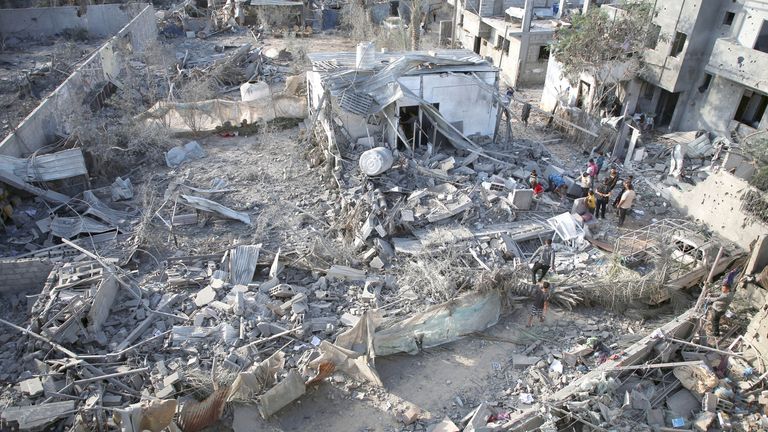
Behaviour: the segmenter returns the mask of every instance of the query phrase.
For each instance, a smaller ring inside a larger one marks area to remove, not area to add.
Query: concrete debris
[[[741,124],[726,138],[703,130],[662,135],[645,129],[648,120],[626,116],[581,121],[578,108],[543,113],[531,104],[530,89],[498,89],[508,74],[492,64],[507,42],[471,50],[434,48],[465,44],[473,14],[426,1],[418,15],[391,2],[261,0],[221,2],[184,0],[159,11],[145,4],[85,5],[62,20],[58,8],[0,10],[0,98],[3,106],[42,101],[23,123],[0,121],[11,134],[0,146],[0,287],[0,366],[2,430],[196,431],[210,429],[266,430],[278,421],[302,430],[406,429],[442,432],[591,430],[768,430],[768,342],[766,197],[757,187],[764,171],[754,138]],[[391,45],[409,31],[424,49],[393,53],[362,42],[355,52],[334,52],[352,41],[334,30],[341,14],[354,34],[381,23]],[[547,7],[506,7],[511,34],[568,27],[570,16],[546,1]],[[48,46],[81,52],[70,61],[31,42],[40,21],[57,28]],[[756,116],[766,101],[754,92],[737,117]],[[462,12],[461,30],[450,41],[455,12]],[[103,36],[100,49],[80,40]],[[623,143],[621,128],[632,122],[631,136]],[[84,26],[59,29],[61,21]],[[53,86],[54,74],[69,78]]]

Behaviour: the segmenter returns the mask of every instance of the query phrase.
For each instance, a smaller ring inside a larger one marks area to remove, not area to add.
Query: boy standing
[[[544,322],[544,317],[549,307],[549,303],[550,295],[549,290],[550,286],[549,282],[543,281],[540,285],[540,289],[535,292],[532,305],[531,304],[529,320],[526,327],[532,327],[534,317],[539,317],[540,322]]]

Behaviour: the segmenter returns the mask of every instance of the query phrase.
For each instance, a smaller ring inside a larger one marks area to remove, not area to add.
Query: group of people
[[[589,159],[586,169],[582,174],[580,184],[587,209],[597,219],[604,219],[611,196],[619,181],[618,173],[615,168],[611,168],[608,176],[599,182],[599,174],[605,162],[605,158],[602,152],[598,152],[598,157],[594,159]],[[618,217],[618,226],[623,226],[627,215],[631,209],[637,196],[633,184],[633,176],[629,175],[622,183],[622,189],[613,201],[612,206],[617,209]]]

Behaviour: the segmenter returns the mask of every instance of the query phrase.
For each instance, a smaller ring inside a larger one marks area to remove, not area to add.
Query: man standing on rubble
[[[613,203],[613,207],[618,208],[619,203],[624,193],[627,189],[626,188],[627,184],[632,185],[633,181],[633,177],[634,176],[630,175],[623,181],[622,185],[622,189],[621,191],[616,198]]]
[[[612,189],[610,179],[606,178],[603,182],[598,188],[596,192],[596,205],[595,216],[598,220],[599,218],[605,219],[605,214],[608,203],[610,198],[610,194]]]
[[[625,181],[625,189],[621,196],[618,206],[619,217],[618,226],[621,227],[625,220],[627,213],[631,210],[636,194],[631,183],[629,181]]]
[[[732,301],[734,296],[734,292],[731,287],[732,287],[737,271],[738,270],[732,270],[727,276],[722,285],[720,294],[718,295],[708,297],[707,300],[711,302],[711,306],[712,310],[711,315],[711,324],[714,337],[720,337],[720,321],[722,317],[726,312]]]
[[[550,285],[549,282],[542,281],[539,289],[535,291],[532,306],[531,304],[529,319],[526,327],[532,327],[534,317],[539,317],[540,322],[544,322],[544,317],[548,309],[550,296],[549,289]]]
[[[533,264],[532,269],[532,280],[535,285],[537,282],[537,274],[540,269],[542,273],[539,280],[542,280],[551,267],[554,270],[555,253],[553,248],[551,239],[546,239],[545,244],[541,246],[535,251],[530,260]]]

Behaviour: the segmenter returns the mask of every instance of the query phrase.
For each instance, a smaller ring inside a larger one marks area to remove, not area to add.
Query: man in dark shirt
[[[547,273],[551,268],[554,272],[555,253],[552,246],[552,239],[546,239],[544,244],[537,249],[531,257],[530,262],[534,264],[531,269],[532,273],[532,278],[533,284],[537,284],[537,274],[541,269],[541,276],[538,280],[542,280]]]
[[[599,218],[605,219],[605,214],[608,203],[610,199],[610,194],[612,189],[610,185],[610,179],[606,179],[598,188],[596,192],[596,205],[595,216],[598,220]]]
[[[544,316],[548,310],[550,295],[549,290],[550,286],[549,282],[545,281],[541,282],[539,290],[534,293],[533,302],[531,306],[529,319],[526,327],[532,327],[534,317],[539,317],[540,322],[544,322]]]

